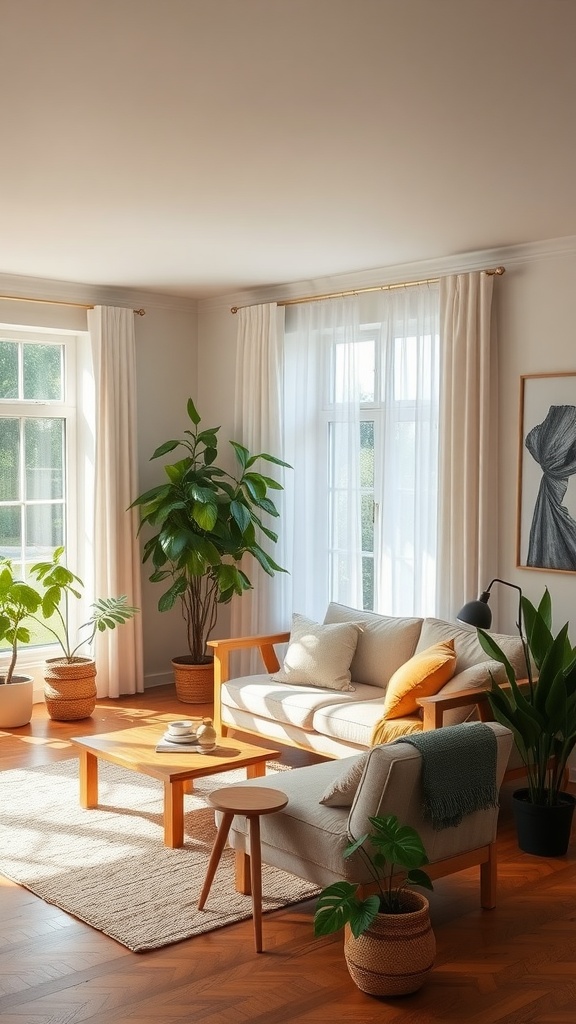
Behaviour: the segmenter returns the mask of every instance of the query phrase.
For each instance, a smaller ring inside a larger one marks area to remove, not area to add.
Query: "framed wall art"
[[[519,473],[517,527],[517,567],[576,573],[576,371],[572,372],[522,375],[521,379],[520,402]]]

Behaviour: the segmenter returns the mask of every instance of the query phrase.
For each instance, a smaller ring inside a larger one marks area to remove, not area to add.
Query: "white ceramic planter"
[[[15,676],[9,685],[0,684],[0,728],[15,728],[27,725],[32,717],[33,701],[33,679],[26,676]]]

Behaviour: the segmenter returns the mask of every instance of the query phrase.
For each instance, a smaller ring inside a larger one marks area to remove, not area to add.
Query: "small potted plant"
[[[343,880],[330,885],[323,890],[318,900],[314,920],[314,931],[317,936],[325,936],[345,927],[345,959],[352,978],[361,990],[372,995],[399,995],[416,991],[423,983],[433,964],[435,953],[435,939],[431,928],[428,898],[408,887],[416,885],[432,890],[432,882],[422,868],[429,861],[420,837],[413,827],[401,825],[395,814],[384,817],[369,817],[373,830],[351,843],[343,852],[346,860],[356,854],[363,859],[373,879],[375,892],[364,897],[358,885]]]
[[[269,494],[269,490],[283,490],[279,482],[257,471],[254,466],[259,460],[286,467],[287,463],[268,453],[251,454],[243,445],[230,440],[238,468],[237,477],[217,466],[219,427],[200,429],[201,419],[191,398],[186,405],[191,427],[181,439],[167,441],[155,450],[151,459],[160,458],[179,448],[184,449],[183,457],[164,467],[167,481],[145,492],[135,499],[131,507],[139,507],[141,515],[139,531],[147,524],[154,532],[144,545],[142,562],[152,562],[151,581],[170,584],[158,601],[159,612],[169,611],[179,603],[186,626],[188,653],[172,659],[177,696],[186,703],[209,702],[213,696],[213,659],[206,654],[206,644],[216,623],[218,604],[226,604],[253,586],[240,564],[245,555],[253,557],[270,576],[284,571],[262,547],[258,539],[260,532],[274,544],[278,535],[263,523],[262,516],[278,517],[278,511]]]
[[[34,564],[29,571],[44,589],[38,603],[40,614],[30,616],[51,634],[62,650],[62,655],[47,660],[45,675],[45,701],[51,718],[64,721],[81,719],[91,715],[96,703],[96,666],[94,658],[77,654],[81,648],[90,647],[97,632],[113,629],[129,620],[137,613],[138,609],[128,605],[126,596],[98,599],[91,604],[92,612],[89,619],[79,627],[76,644],[71,637],[70,614],[70,598],[81,599],[84,583],[69,568],[61,563],[65,547],[57,547],[51,560]]]
[[[15,674],[18,650],[18,645],[30,643],[30,631],[26,622],[38,609],[41,603],[41,596],[32,586],[15,578],[12,560],[5,558],[0,558],[0,643],[8,643],[10,647],[10,660],[5,673],[0,676],[0,728],[14,728],[28,724],[32,715],[33,701],[33,681],[31,677]]]
[[[537,608],[522,595],[519,629],[525,652],[526,682],[520,685],[512,666],[492,636],[482,629],[478,630],[479,641],[488,655],[504,665],[509,686],[499,685],[492,675],[488,699],[496,719],[511,730],[527,773],[528,786],[513,793],[512,801],[520,848],[525,852],[547,856],[563,855],[567,851],[576,799],[564,790],[568,759],[576,743],[576,652],[568,637],[568,622],[554,638],[551,630],[552,622],[551,599],[547,588]],[[526,632],[525,637],[522,628],[522,617]]]

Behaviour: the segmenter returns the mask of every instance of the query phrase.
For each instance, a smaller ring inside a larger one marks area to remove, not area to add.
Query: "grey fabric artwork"
[[[531,429],[525,439],[526,448],[541,467],[543,474],[535,504],[530,532],[527,565],[531,566],[576,571],[576,522],[562,504],[568,485],[568,478],[576,472],[576,405],[550,406],[544,421]]]

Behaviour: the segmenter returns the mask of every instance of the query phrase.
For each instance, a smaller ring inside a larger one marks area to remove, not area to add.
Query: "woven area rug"
[[[185,795],[185,846],[177,850],[163,846],[162,785],[157,780],[99,761],[99,808],[87,811],[79,807],[78,759],[29,768],[0,772],[0,873],[135,951],[154,949],[252,916],[251,898],[235,892],[233,851],[224,850],[204,911],[196,909],[216,831],[213,809],[205,804],[208,792],[246,779],[244,768],[196,780],[194,794]],[[309,898],[318,891],[310,883],[264,864],[262,870],[264,913]]]

